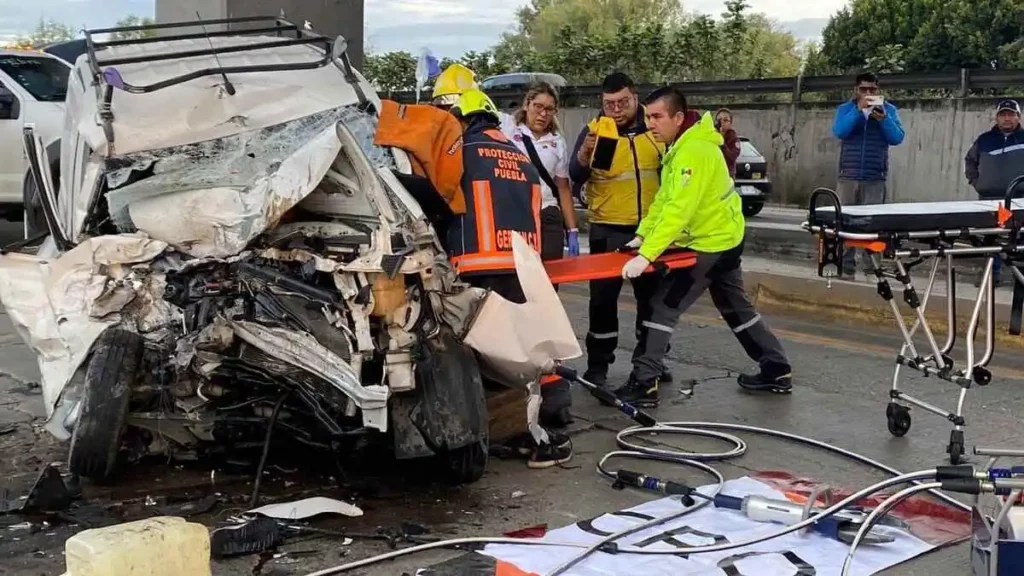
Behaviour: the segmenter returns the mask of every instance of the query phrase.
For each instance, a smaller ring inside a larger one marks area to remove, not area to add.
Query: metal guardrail
[[[793,102],[800,102],[802,94],[847,91],[854,85],[855,75],[839,76],[817,76],[672,83],[689,95],[750,95],[791,93]],[[1024,86],[1024,70],[977,70],[961,69],[942,72],[879,75],[879,82],[887,90],[920,90],[937,89],[955,91],[958,97],[965,97],[975,90],[1008,88],[1014,86]],[[568,104],[592,101],[600,97],[601,90],[599,85],[577,85],[564,87],[560,91],[560,97]],[[487,93],[498,103],[522,98],[523,90],[494,90]],[[415,91],[394,92],[389,97],[401,102],[415,102]],[[637,87],[643,95],[663,85],[648,84]]]

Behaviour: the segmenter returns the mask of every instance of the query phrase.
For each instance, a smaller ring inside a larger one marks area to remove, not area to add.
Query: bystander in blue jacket
[[[881,97],[877,77],[869,72],[856,76],[853,98],[837,108],[832,130],[841,143],[836,191],[843,205],[868,205],[885,203],[887,194],[886,186],[889,164],[889,147],[901,144],[905,135],[896,107]],[[854,279],[856,267],[856,254],[852,248],[844,252],[842,268],[844,277],[850,280]],[[869,272],[868,266],[864,266],[865,272]]]

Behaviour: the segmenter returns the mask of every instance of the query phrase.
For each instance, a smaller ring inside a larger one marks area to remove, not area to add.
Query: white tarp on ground
[[[642,574],[648,576],[839,576],[849,548],[847,544],[811,532],[804,535],[789,535],[760,544],[724,552],[691,555],[685,559],[678,555],[596,554],[567,572],[565,576],[618,576]],[[685,551],[684,547],[743,541],[779,530],[780,525],[753,522],[736,511],[717,509],[709,505],[678,520],[626,537],[618,542],[619,547],[642,547],[652,550]],[[679,498],[662,498],[621,512],[603,515],[589,522],[582,522],[548,532],[542,540],[593,545],[609,534],[629,529],[654,518],[666,517],[683,510]],[[887,528],[896,538],[894,543],[859,547],[850,574],[861,576],[877,573],[931,550],[935,547],[905,532]],[[580,553],[580,549],[510,545],[488,545],[482,553],[513,564],[527,572],[546,574]],[[761,482],[747,477],[727,482],[722,493],[737,496],[756,495],[785,500],[784,494]],[[699,491],[711,494],[714,486],[704,486]]]

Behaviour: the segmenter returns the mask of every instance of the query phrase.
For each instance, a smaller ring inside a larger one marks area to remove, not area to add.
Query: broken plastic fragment
[[[315,497],[288,503],[272,504],[251,510],[246,514],[257,514],[277,519],[288,520],[306,519],[321,514],[337,514],[352,517],[358,517],[363,515],[363,511],[354,505],[333,499],[322,497]]]
[[[510,538],[543,538],[546,534],[548,525],[544,524],[534,526],[525,528],[518,530],[507,532],[504,535]]]

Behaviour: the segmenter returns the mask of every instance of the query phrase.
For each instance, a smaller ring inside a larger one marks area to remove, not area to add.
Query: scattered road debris
[[[320,497],[315,497],[293,502],[273,504],[251,510],[246,514],[251,515],[255,514],[283,520],[298,520],[310,518],[322,514],[337,514],[350,517],[358,517],[363,515],[363,510],[353,505],[330,498]]]
[[[58,470],[52,465],[46,465],[26,491],[24,484],[0,487],[0,514],[20,512],[53,512],[67,509],[75,497],[65,484]]]
[[[525,528],[504,533],[505,536],[512,538],[541,538],[545,536],[547,532],[547,524],[540,524],[535,526]]]

